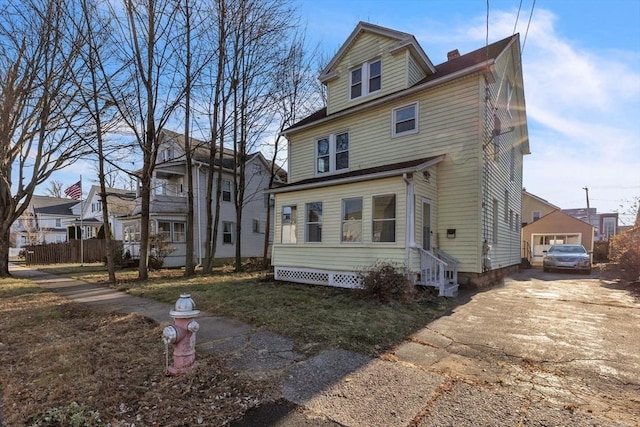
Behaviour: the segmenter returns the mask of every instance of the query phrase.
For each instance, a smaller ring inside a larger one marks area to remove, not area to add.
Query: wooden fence
[[[106,260],[106,241],[102,239],[91,239],[82,241],[83,253],[82,261],[80,255],[80,248],[81,244],[80,240],[71,240],[67,242],[36,245],[24,247],[25,259],[27,265],[38,264],[36,265],[63,263],[80,263],[81,261],[87,263],[102,262]],[[122,241],[114,241],[115,244],[122,246]]]

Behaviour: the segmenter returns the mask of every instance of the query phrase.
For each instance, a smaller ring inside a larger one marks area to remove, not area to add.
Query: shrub
[[[166,241],[164,236],[159,234],[150,236],[151,250],[149,254],[148,263],[149,269],[153,270],[157,270],[162,268],[165,258],[176,250],[175,247],[169,245]]]
[[[414,297],[415,293],[415,289],[413,285],[402,272],[402,268],[387,261],[379,261],[367,270],[360,273],[362,280],[362,285],[361,294],[366,297],[375,299],[384,303],[392,300],[402,302],[410,302]]]
[[[621,270],[621,279],[629,281],[636,281],[640,280],[640,225],[623,233],[613,237],[610,244],[610,256],[611,260],[617,263]]]

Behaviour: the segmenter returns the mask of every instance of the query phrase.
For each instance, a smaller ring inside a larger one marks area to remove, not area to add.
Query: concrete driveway
[[[640,425],[640,305],[638,299],[612,282],[602,281],[595,276],[584,276],[562,273],[544,273],[536,268],[509,277],[502,286],[473,295],[468,302],[456,308],[451,315],[439,319],[416,333],[387,357],[393,361],[412,365],[448,377],[448,383],[440,386],[441,392],[424,411],[424,416],[414,424],[422,426],[455,425],[490,425],[502,418],[502,425],[600,425],[606,420],[625,425]],[[473,406],[486,408],[474,415]],[[493,418],[492,413],[499,414],[501,418]],[[467,411],[467,416],[456,416]],[[453,405],[459,412],[450,410]]]

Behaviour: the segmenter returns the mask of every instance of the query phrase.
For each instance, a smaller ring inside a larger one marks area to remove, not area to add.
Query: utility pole
[[[590,213],[589,199],[588,190],[588,186],[587,188],[586,186],[582,188],[585,190],[586,194],[587,215],[587,218],[589,225],[593,225],[591,224]]]

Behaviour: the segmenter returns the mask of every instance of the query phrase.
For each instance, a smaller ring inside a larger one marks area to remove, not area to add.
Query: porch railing
[[[458,261],[453,257],[443,251],[436,249],[431,252],[427,251],[420,247],[413,247],[420,253],[420,276],[417,282],[419,285],[438,287],[440,296],[453,296],[450,294],[457,294],[457,289]]]

